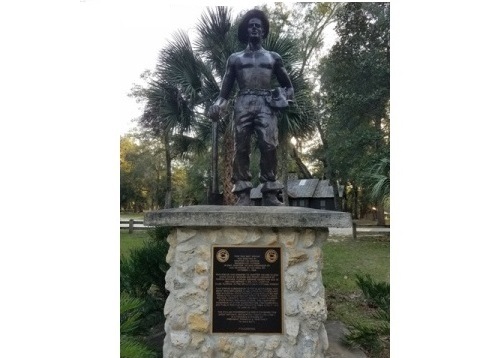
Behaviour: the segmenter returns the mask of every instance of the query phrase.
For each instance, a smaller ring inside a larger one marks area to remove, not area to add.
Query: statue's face
[[[249,20],[248,25],[248,35],[250,39],[262,39],[263,35],[263,25],[261,20],[257,18],[253,18]]]

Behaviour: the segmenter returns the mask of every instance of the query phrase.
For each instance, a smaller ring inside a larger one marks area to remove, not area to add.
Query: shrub
[[[168,268],[166,261],[166,256],[169,246],[165,239],[168,233],[167,229],[161,228],[150,229],[149,235],[153,239],[147,242],[144,247],[132,250],[128,258],[123,256],[120,258],[120,288],[122,293],[126,293],[130,296],[142,299],[145,303],[142,307],[143,315],[140,326],[144,329],[149,328],[159,323],[163,320],[163,309],[168,293],[165,288],[165,275]]]
[[[123,293],[120,297],[120,358],[153,358],[157,356],[155,352],[147,347],[147,345],[141,342],[140,339],[135,336],[141,333],[141,322],[143,315],[142,309],[145,303],[144,301],[138,298],[135,298]]]
[[[165,239],[167,233],[163,228],[155,229],[148,231],[153,240],[148,242],[141,248],[132,250],[128,258],[122,256],[120,260],[120,283],[121,291],[136,297],[144,298],[148,296],[148,292],[152,285],[154,285],[160,288],[160,293],[165,300],[168,292],[164,289],[165,283],[165,275],[168,268],[166,261],[166,257],[169,246]]]
[[[149,349],[146,345],[142,343],[138,340],[132,337],[126,336],[122,336],[120,342],[120,358],[156,358],[158,354]]]
[[[361,290],[369,307],[373,309],[372,315],[378,322],[368,324],[364,323],[356,323],[348,327],[350,332],[345,337],[345,343],[351,346],[359,347],[372,357],[389,357],[390,326],[389,322],[390,316],[390,285],[385,282],[376,282],[368,275],[362,276],[356,274],[356,284]]]

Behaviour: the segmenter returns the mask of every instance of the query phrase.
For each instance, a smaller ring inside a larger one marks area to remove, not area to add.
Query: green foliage
[[[171,229],[169,227],[159,226],[154,226],[156,227],[147,230],[147,235],[157,243],[161,243],[165,241],[169,234]]]
[[[140,319],[142,315],[141,309],[144,304],[144,301],[138,298],[132,297],[126,293],[122,293],[120,297],[120,333],[133,335],[139,331],[140,325]]]
[[[385,206],[389,206],[390,202],[390,161],[389,157],[385,157],[387,158],[382,158],[375,164],[371,168],[371,172],[365,174],[366,178],[365,178],[369,191],[371,200],[378,202],[382,202]]]
[[[166,184],[166,179],[163,173],[165,170],[165,156],[164,145],[159,141],[148,136],[137,134],[129,134],[120,138],[120,202],[122,210],[142,211],[147,208],[160,207],[164,199]]]
[[[143,317],[143,313],[142,309],[146,302],[138,298],[131,297],[129,294],[122,293],[120,297],[120,357],[131,358],[156,357],[156,353],[150,349],[136,337],[141,331],[141,320]]]
[[[126,237],[126,233],[122,238],[122,247],[128,237],[134,236],[138,243],[126,254],[122,254],[120,261],[120,273],[121,305],[120,309],[121,353],[121,357],[161,357],[161,353],[152,351],[143,343],[138,335],[160,324],[164,320],[163,309],[168,293],[165,289],[165,275],[168,268],[166,261],[166,256],[169,246],[166,239],[170,229],[163,227],[155,227],[147,231]]]
[[[389,315],[390,309],[390,285],[386,282],[377,282],[372,279],[370,275],[360,275],[356,274],[356,284],[361,290],[369,306],[373,308],[373,315],[378,321],[373,324],[366,324],[362,322],[355,322],[349,328],[350,332],[345,337],[345,342],[350,345],[360,347],[372,356],[377,357],[388,356],[390,335]]]
[[[347,3],[338,11],[336,31],[339,37],[329,54],[322,60],[318,70],[321,80],[321,95],[319,100],[321,133],[323,141],[328,144],[323,153],[331,169],[331,177],[344,183],[350,182],[356,187],[371,188],[374,184],[368,186],[372,179],[371,174],[379,161],[389,157],[389,102],[390,98],[389,41],[389,3]]]
[[[131,251],[129,257],[121,257],[120,262],[120,283],[121,291],[132,295],[136,297],[144,298],[148,296],[148,291],[153,284],[161,288],[161,294],[164,300],[168,296],[164,289],[165,281],[164,277],[168,268],[166,261],[166,256],[169,246],[165,240],[158,239],[163,233],[162,229],[155,229],[151,235],[156,239],[146,242],[145,246]]]
[[[121,336],[120,341],[120,358],[156,358],[157,354],[153,350],[149,349],[146,345],[137,339],[133,337],[127,336]]]
[[[370,326],[362,324],[357,324],[349,328],[351,329],[350,333],[345,338],[345,343],[350,346],[359,347],[368,353],[369,356],[374,357],[389,357],[389,337],[390,333],[389,324],[383,324],[375,326]]]
[[[121,292],[137,298],[142,298],[145,302],[143,307],[144,317],[141,322],[143,328],[147,328],[159,323],[163,318],[163,309],[168,293],[165,288],[165,275],[168,268],[166,261],[166,257],[169,246],[165,239],[168,232],[167,229],[158,227],[149,231],[148,234],[152,239],[145,242],[144,246],[132,250],[128,256],[122,256],[120,260],[120,286]]]
[[[370,275],[360,275],[356,274],[356,283],[362,292],[369,304],[385,313],[388,320],[389,319],[390,301],[390,287],[389,283],[385,282],[376,282],[372,279]],[[385,317],[382,314],[381,317]]]

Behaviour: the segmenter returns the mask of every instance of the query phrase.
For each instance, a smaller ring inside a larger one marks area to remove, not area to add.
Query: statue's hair
[[[248,22],[253,18],[257,18],[261,20],[263,25],[263,39],[266,38],[269,32],[269,21],[265,13],[258,9],[254,9],[248,11],[242,18],[239,25],[238,30],[238,38],[240,42],[244,43],[248,43]]]

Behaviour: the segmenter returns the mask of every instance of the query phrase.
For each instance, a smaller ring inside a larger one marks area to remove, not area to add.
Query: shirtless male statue
[[[294,89],[279,54],[265,50],[262,46],[262,41],[269,33],[269,22],[264,12],[260,10],[255,9],[247,12],[241,20],[238,31],[238,38],[243,43],[247,43],[246,49],[231,55],[227,61],[226,72],[223,79],[219,96],[209,110],[209,117],[214,121],[218,120],[221,112],[226,108],[229,96],[236,80],[239,90],[234,106],[234,134],[235,151],[232,181],[234,185],[233,191],[238,199],[235,205],[251,206],[250,193],[252,188],[250,166],[251,138],[254,131],[257,136],[261,156],[260,163],[260,181],[263,185],[261,190],[263,198],[262,206],[278,206],[284,204],[276,198],[283,186],[277,179],[277,158],[278,136],[277,118],[276,114],[279,109],[287,107],[288,103],[293,100]],[[281,87],[273,92],[270,86],[274,75]]]

